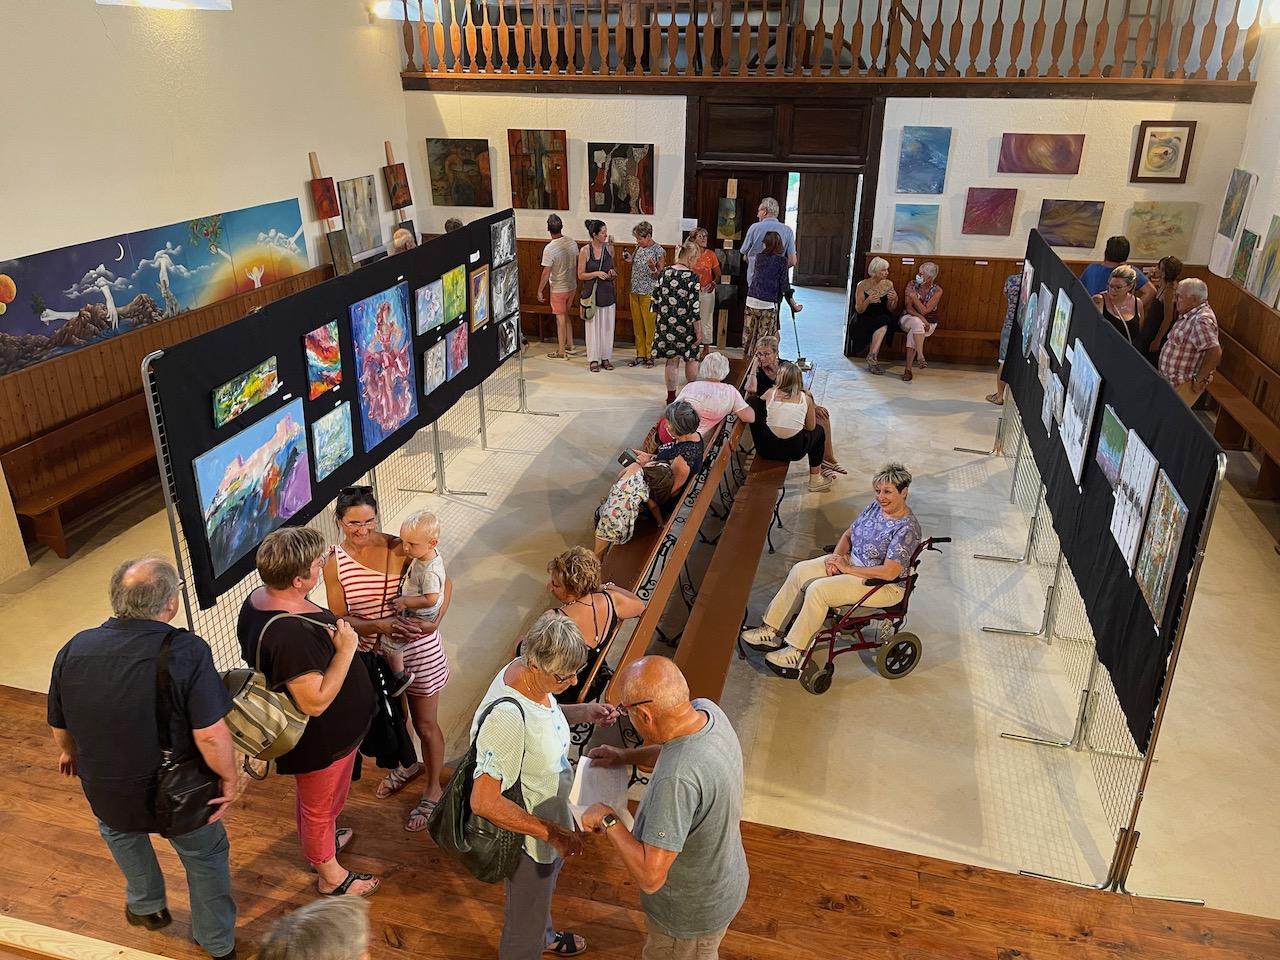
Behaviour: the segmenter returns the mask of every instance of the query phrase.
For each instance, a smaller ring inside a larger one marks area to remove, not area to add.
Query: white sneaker
[[[811,474],[809,479],[808,490],[811,492],[822,492],[831,488],[833,484],[833,480],[830,476],[822,475],[815,476]]]
[[[743,631],[741,637],[743,643],[754,650],[765,652],[776,650],[783,645],[783,640],[774,628],[766,624],[762,624],[761,626]]]
[[[799,676],[799,670],[805,654],[800,650],[789,645],[785,645],[767,655],[765,659],[769,667],[778,675],[793,680]]]

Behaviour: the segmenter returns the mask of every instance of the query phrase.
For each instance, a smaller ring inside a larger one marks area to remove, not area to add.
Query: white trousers
[[[592,362],[601,362],[611,359],[614,340],[616,304],[605,307],[598,307],[592,320],[585,322],[587,361]]]
[[[809,649],[814,635],[822,626],[829,609],[858,602],[869,589],[863,578],[851,575],[828,576],[825,571],[825,556],[799,562],[792,567],[783,585],[768,607],[762,622],[776,630],[781,630],[799,600],[800,609],[785,637],[786,644],[802,651]],[[866,602],[866,606],[886,607],[898,603],[904,595],[904,589],[895,583],[879,588]]]
[[[699,342],[705,344],[712,344],[714,340],[714,320],[716,297],[715,291],[707,292],[699,291],[699,297],[700,317]]]

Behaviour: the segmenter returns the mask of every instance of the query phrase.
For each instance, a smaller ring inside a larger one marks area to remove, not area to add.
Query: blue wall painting
[[[942,194],[944,188],[952,131],[951,127],[919,126],[904,126],[902,133],[898,170],[897,193]]]
[[[918,204],[900,203],[895,205],[895,213],[891,249],[895,253],[927,255],[935,253],[939,208],[938,204]]]

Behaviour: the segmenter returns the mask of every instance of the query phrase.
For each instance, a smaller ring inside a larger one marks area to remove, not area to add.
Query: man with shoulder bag
[[[149,835],[156,832],[168,839],[183,863],[190,893],[192,936],[216,960],[234,959],[236,906],[231,894],[228,838],[221,820],[234,796],[237,776],[230,732],[223,719],[232,705],[204,640],[188,631],[170,626],[179,609],[179,576],[172,563],[151,557],[125,562],[112,573],[110,593],[114,616],[99,627],[79,632],[55,657],[48,699],[48,722],[60,752],[59,769],[63,775],[79,778],[102,835],[126,881],[125,918],[129,924],[157,931],[173,921],[166,906],[165,884]]]

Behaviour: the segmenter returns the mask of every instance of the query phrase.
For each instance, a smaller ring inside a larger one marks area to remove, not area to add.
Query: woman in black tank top
[[[1094,303],[1107,321],[1130,343],[1137,345],[1140,341],[1143,326],[1141,301],[1136,294],[1137,272],[1132,266],[1122,265],[1114,270],[1103,293],[1093,297]]]

